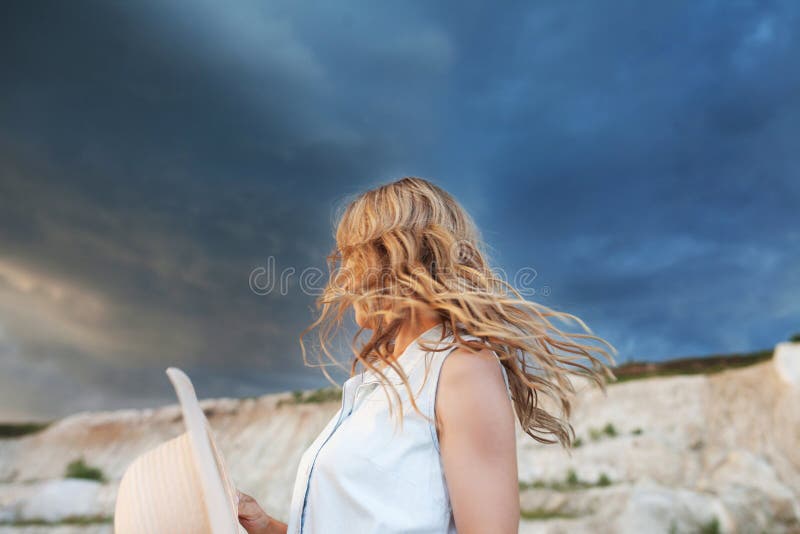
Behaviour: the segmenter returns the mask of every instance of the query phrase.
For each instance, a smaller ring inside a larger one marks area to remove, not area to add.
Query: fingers
[[[247,517],[256,517],[260,515],[261,511],[260,507],[254,498],[247,494],[238,490],[237,491],[237,506],[239,515]]]
[[[236,489],[236,494],[238,502],[238,516],[239,522],[245,529],[248,533],[261,532],[265,532],[270,524],[271,519],[261,508],[255,499],[249,495]]]

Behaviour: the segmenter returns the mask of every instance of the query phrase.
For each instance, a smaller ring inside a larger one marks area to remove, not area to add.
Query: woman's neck
[[[414,340],[440,322],[439,316],[433,314],[429,314],[418,318],[412,321],[408,321],[402,324],[395,339],[393,350],[392,358],[396,360]]]

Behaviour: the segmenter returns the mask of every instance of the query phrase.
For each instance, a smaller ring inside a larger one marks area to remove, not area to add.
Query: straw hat
[[[183,371],[170,366],[166,372],[176,391],[181,406],[186,432],[139,456],[127,469],[120,483],[115,507],[114,534],[178,534],[182,533],[201,534],[247,534],[238,521],[238,499],[235,486],[230,478],[208,422],[200,407],[191,381]]]

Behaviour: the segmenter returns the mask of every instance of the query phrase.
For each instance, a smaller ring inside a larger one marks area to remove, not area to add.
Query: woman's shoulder
[[[465,347],[457,347],[450,352],[442,364],[440,375],[440,388],[446,388],[458,393],[466,393],[471,390],[486,392],[497,389],[505,395],[506,386],[503,374],[504,369],[496,354],[488,348],[477,350]]]
[[[513,436],[515,423],[514,409],[502,366],[494,353],[486,348],[476,352],[460,347],[453,350],[443,363],[440,373],[438,390],[435,399],[435,410],[436,418],[446,434],[459,437],[456,441],[479,443],[488,450],[493,446],[485,440],[503,434]]]

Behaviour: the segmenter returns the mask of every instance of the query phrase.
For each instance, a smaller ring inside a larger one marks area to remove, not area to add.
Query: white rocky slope
[[[519,480],[532,486],[521,491],[523,518],[520,533],[601,532],[640,533],[699,532],[763,533],[800,532],[800,344],[780,344],[772,361],[714,374],[641,379],[609,385],[607,396],[584,385],[571,422],[582,442],[570,455],[557,445],[541,445],[518,429]],[[65,418],[36,434],[20,438],[0,440],[0,533],[112,532],[111,522],[68,519],[72,517],[109,517],[113,512],[116,484],[127,466],[137,455],[184,431],[177,405],[154,410],[84,413]],[[223,399],[202,401],[238,488],[256,497],[272,515],[285,520],[298,458],[339,406],[337,401],[315,404],[278,403],[293,398],[289,393],[244,400]],[[66,464],[82,456],[89,465],[100,467],[110,483],[63,478]]]

